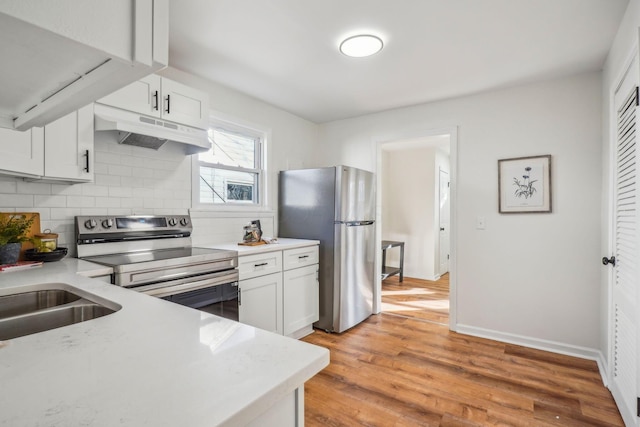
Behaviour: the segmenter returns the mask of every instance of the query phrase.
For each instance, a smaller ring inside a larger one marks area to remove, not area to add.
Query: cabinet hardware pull
[[[303,255],[305,256],[300,256],[297,258],[301,259],[304,259],[310,257],[307,255]]]
[[[238,287],[238,306],[242,305],[241,304],[241,289],[242,288]]]
[[[88,173],[90,172],[89,165],[89,150],[87,149],[84,154],[83,156],[86,158],[85,167],[86,168],[82,169]]]
[[[165,112],[168,114],[170,114],[170,95],[167,95],[167,99],[166,97],[167,103],[167,107]]]
[[[154,108],[157,112],[159,109],[159,93],[157,89],[154,93],[153,98],[154,96],[155,102]]]
[[[255,264],[254,263],[254,267],[257,267],[269,265],[268,264],[266,261],[265,263]]]

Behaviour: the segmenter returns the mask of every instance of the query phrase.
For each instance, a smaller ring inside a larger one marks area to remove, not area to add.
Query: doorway
[[[405,251],[403,269],[404,279],[402,283],[397,275],[379,281],[379,311],[447,325],[453,330],[455,326],[455,230],[450,229],[450,225],[455,223],[451,217],[454,211],[455,171],[457,133],[455,128],[428,130],[421,136],[386,141],[378,143],[378,241],[387,240],[404,242]],[[397,251],[387,251],[386,265],[398,267],[399,257]]]

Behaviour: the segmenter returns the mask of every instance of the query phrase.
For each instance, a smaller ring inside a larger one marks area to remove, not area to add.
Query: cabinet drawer
[[[283,269],[286,270],[317,264],[319,257],[319,250],[317,245],[313,246],[286,250],[283,251]]]
[[[242,280],[265,275],[283,271],[282,270],[282,251],[276,251],[267,253],[254,255],[240,256],[238,260],[239,268],[239,278]]]

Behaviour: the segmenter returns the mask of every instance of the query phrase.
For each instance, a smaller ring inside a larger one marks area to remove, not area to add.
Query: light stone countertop
[[[320,241],[316,240],[295,239],[289,238],[277,238],[277,243],[252,246],[247,246],[239,245],[236,243],[193,245],[199,247],[219,249],[236,250],[239,256],[247,255],[251,255],[276,251],[306,247],[310,246],[319,245]],[[269,241],[272,238],[264,237],[265,240]]]
[[[71,258],[29,270],[0,273],[0,295],[26,285],[48,283],[64,283],[120,305],[122,309],[107,316],[52,330],[5,341],[0,343],[0,425],[5,426],[166,426],[240,426],[253,419],[325,367],[329,361],[328,350],[82,276],[97,276],[110,273],[101,266]]]

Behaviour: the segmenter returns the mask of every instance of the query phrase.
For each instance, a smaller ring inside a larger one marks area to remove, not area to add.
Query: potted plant
[[[22,243],[29,240],[28,233],[35,218],[35,214],[28,217],[25,215],[7,215],[5,216],[0,216],[0,264],[12,264],[17,262],[19,257]]]

